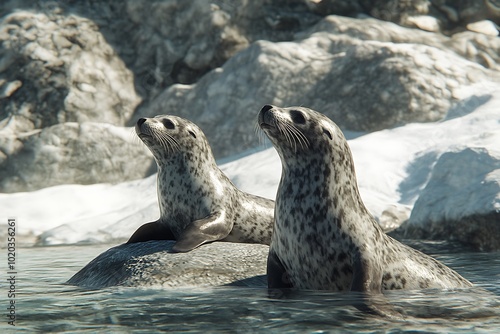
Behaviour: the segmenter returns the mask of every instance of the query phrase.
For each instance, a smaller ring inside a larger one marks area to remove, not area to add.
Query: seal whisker
[[[307,138],[297,127],[291,124],[286,124],[289,130],[293,135],[299,143],[302,148],[304,149],[308,147],[309,147],[309,142]]]
[[[178,141],[173,137],[169,135],[167,135],[168,138],[172,146],[173,151],[179,151],[180,149],[180,145]]]
[[[288,129],[286,125],[286,123],[280,121],[276,121],[276,126],[280,132],[281,133],[283,134],[287,142],[291,145],[293,145],[295,153],[297,150],[296,141],[291,138],[295,138],[294,137],[290,131]]]
[[[162,136],[155,135],[155,137],[161,147],[167,151],[167,153],[171,153],[170,145],[168,141]]]
[[[291,125],[287,123],[283,123],[283,127],[288,134],[289,138],[290,138],[289,141],[292,142],[293,140],[294,150],[296,153],[297,151],[297,145],[298,141],[296,136],[292,129],[292,127]]]
[[[299,138],[304,144],[304,148],[310,147],[309,146],[310,144],[308,139],[301,130],[300,130],[295,126],[293,126],[294,131],[296,131],[296,133]]]
[[[168,153],[173,153],[180,150],[180,146],[178,142],[171,136],[165,133],[156,133],[155,131],[155,137],[159,142],[162,147],[166,149]]]
[[[167,134],[167,135],[171,142],[174,150],[175,150],[179,151],[181,147],[180,146],[180,145],[176,138],[172,136]]]
[[[259,146],[263,145],[265,142],[266,144],[266,138],[265,134],[261,128],[260,127],[258,121],[254,124],[254,131],[258,139],[258,142]]]
[[[287,140],[291,145],[293,140],[294,151],[297,152],[297,143],[303,149],[309,147],[309,142],[307,138],[305,136],[297,127],[291,124],[283,122],[281,128],[283,129],[283,133],[287,139]]]
[[[142,147],[142,142],[138,136],[134,128],[135,127],[131,127],[129,131],[129,135],[131,139],[129,142],[135,145],[141,145]]]

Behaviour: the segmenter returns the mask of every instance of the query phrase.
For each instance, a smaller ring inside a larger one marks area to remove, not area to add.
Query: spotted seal
[[[358,292],[380,294],[382,290],[436,288],[459,288],[473,286],[470,282],[451,269],[431,257],[399,242],[385,234],[362,202],[358,189],[352,157],[347,141],[338,126],[327,117],[311,109],[300,107],[281,108],[266,104],[260,111],[258,117],[258,125],[270,139],[279,154],[282,164],[282,175],[277,194],[275,209],[275,224],[267,264],[268,282],[269,288],[291,288]]]
[[[232,242],[269,244],[272,232],[274,209],[274,201],[239,191],[217,166],[207,139],[199,127],[187,120],[176,116],[165,115],[152,118],[140,118],[135,127],[136,133],[153,154],[158,167],[157,183],[158,187],[158,197],[161,217],[156,221],[142,225],[129,239],[128,243],[142,242],[150,240],[177,240],[172,251],[179,252],[189,251],[205,243],[218,240]]]

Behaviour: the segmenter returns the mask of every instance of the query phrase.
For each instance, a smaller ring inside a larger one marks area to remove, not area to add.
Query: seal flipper
[[[286,270],[283,265],[281,261],[274,251],[270,249],[267,262],[267,270],[268,284],[268,288],[275,289],[282,289],[293,288],[293,285]]]
[[[225,219],[225,214],[223,211],[214,213],[202,219],[196,220],[189,224],[181,234],[172,249],[175,252],[187,252],[192,250],[205,243],[213,241],[221,240],[228,236],[232,229],[233,223]]]
[[[144,224],[136,230],[127,242],[127,244],[131,243],[144,242],[152,240],[175,240],[175,237],[169,227],[156,221]]]
[[[380,316],[396,319],[401,319],[403,318],[402,314],[395,310],[382,294],[382,278],[383,274],[381,269],[372,264],[369,260],[364,259],[363,260],[359,254],[354,258],[353,265],[353,281],[351,287],[351,291],[356,292],[361,292],[363,295],[363,302],[355,305],[361,311]]]

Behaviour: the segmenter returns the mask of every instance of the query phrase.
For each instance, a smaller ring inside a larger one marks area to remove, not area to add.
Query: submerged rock
[[[151,241],[142,243],[124,244],[111,248],[98,256],[68,280],[67,284],[96,289],[114,286],[178,287],[198,286],[235,285],[255,287],[267,287],[267,282],[265,278],[268,246],[264,245],[220,242],[216,242],[204,245],[187,253],[172,253],[171,251],[174,241]]]

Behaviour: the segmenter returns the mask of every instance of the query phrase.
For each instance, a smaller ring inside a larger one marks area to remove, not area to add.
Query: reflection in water
[[[87,290],[61,284],[93,258],[111,246],[95,246],[35,248],[19,249],[19,294],[16,299],[18,314],[16,330],[51,332],[58,331],[122,331],[147,332],[163,330],[193,332],[301,332],[327,331],[332,332],[364,332],[383,331],[465,333],[473,331],[496,331],[500,326],[500,258],[498,253],[464,253],[440,243],[413,243],[416,247],[438,258],[476,284],[474,289],[444,291],[436,290],[410,291],[390,291],[385,295],[391,303],[407,317],[404,321],[384,319],[362,313],[353,306],[360,302],[359,295],[352,293],[333,293],[322,291],[301,291],[280,299],[270,299],[266,289],[229,287],[175,289],[125,288],[119,287],[96,290]]]

